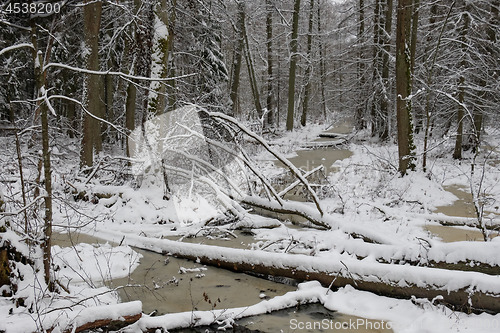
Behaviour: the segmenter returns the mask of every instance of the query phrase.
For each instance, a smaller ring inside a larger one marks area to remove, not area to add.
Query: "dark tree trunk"
[[[363,42],[365,27],[364,0],[359,0],[359,16],[358,39],[358,46],[359,50],[358,54],[357,73],[357,77],[359,93],[359,99],[357,102],[355,117],[355,129],[360,130],[366,128],[366,123],[364,118],[365,108],[365,104],[362,97],[362,93],[365,88],[365,65],[363,62],[364,55],[363,48]]]
[[[235,116],[239,114],[238,105],[238,93],[240,81],[240,76],[242,61],[244,42],[244,38],[245,14],[245,3],[241,0],[237,2],[238,8],[238,31],[235,32],[238,34],[238,40],[236,46],[233,63],[232,77],[231,79],[230,98],[232,102],[232,115]]]
[[[289,70],[288,93],[288,107],[287,112],[286,131],[292,131],[294,126],[295,100],[295,90],[296,72],[298,45],[298,26],[300,7],[300,0],[295,0],[294,5],[294,9],[292,21],[292,34],[290,44],[290,63]]]
[[[398,3],[397,18],[396,41],[396,82],[397,104],[398,151],[399,153],[399,170],[402,175],[406,174],[408,169],[414,170],[415,148],[413,141],[413,133],[411,115],[411,110],[412,104],[409,98],[411,94],[411,66],[410,51],[408,45],[409,40],[411,16],[411,0],[400,0]]]
[[[311,74],[312,70],[312,44],[313,24],[314,4],[314,0],[310,0],[309,20],[307,40],[307,50],[306,57],[308,61],[305,73],[305,79],[306,81],[304,95],[303,108],[301,118],[301,125],[304,126],[306,125],[307,116],[308,112],[308,106],[311,92],[311,88],[312,84],[311,83],[312,79]]]
[[[275,122],[275,104],[274,87],[273,66],[273,51],[272,47],[273,31],[273,15],[274,7],[271,0],[266,0],[266,36],[267,58],[267,93],[266,106],[268,113],[267,121],[268,125],[273,126]]]

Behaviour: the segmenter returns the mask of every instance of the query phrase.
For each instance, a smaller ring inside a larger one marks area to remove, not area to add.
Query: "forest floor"
[[[33,332],[54,327],[54,332],[67,330],[96,318],[96,313],[109,317],[117,314],[112,305],[121,302],[117,289],[104,282],[129,276],[142,260],[137,248],[166,252],[161,242],[175,242],[180,249],[187,238],[199,238],[203,243],[210,239],[220,243],[237,236],[235,229],[251,231],[254,241],[245,246],[247,257],[267,251],[270,265],[281,265],[282,255],[295,255],[298,263],[314,258],[316,267],[330,267],[332,260],[347,266],[362,255],[361,265],[374,268],[381,258],[390,262],[402,252],[420,258],[424,250],[428,260],[442,260],[451,264],[465,259],[500,267],[500,237],[495,237],[498,231],[491,231],[491,242],[482,242],[477,227],[445,227],[464,231],[478,242],[462,241],[447,245],[440,236],[428,231],[441,226],[440,222],[457,222],[473,225],[477,218],[459,213],[454,217],[439,212],[440,207],[452,206],[459,198],[448,190],[451,185],[471,194],[484,209],[484,222],[492,226],[500,224],[500,132],[488,128],[484,137],[484,148],[475,160],[475,174],[471,173],[472,152],[465,152],[466,158],[458,162],[451,157],[453,140],[434,140],[429,151],[427,172],[411,172],[405,177],[399,176],[397,147],[394,143],[378,144],[365,133],[350,133],[341,148],[351,152],[333,163],[333,173],[310,180],[318,185],[326,222],[332,226],[331,230],[319,230],[308,222],[292,223],[277,216],[263,216],[247,213],[237,220],[229,221],[225,209],[212,194],[207,196],[188,185],[177,191],[169,201],[163,200],[164,190],[153,181],[138,183],[120,174],[128,165],[110,156],[101,156],[97,173],[89,175],[78,174],[78,144],[56,136],[52,151],[54,186],[54,230],[58,233],[88,234],[113,242],[90,245],[84,243],[53,247],[55,277],[65,289],[58,294],[49,293],[40,281],[40,272],[30,272],[27,265],[17,264],[17,270],[22,276],[13,297],[0,297],[0,332]],[[197,325],[208,325],[217,320],[219,326],[229,328],[235,319],[290,307],[303,303],[319,302],[329,310],[390,323],[393,332],[499,332],[500,314],[458,312],[437,302],[416,298],[409,300],[380,296],[348,286],[332,292],[315,282],[299,284],[297,290],[248,306],[222,310],[191,311],[152,317],[147,315],[125,331],[138,332],[153,326],[169,329],[191,325],[195,316]],[[0,155],[1,185],[7,211],[14,212],[21,207],[19,174],[12,137],[2,137],[1,145],[7,148]],[[309,142],[328,127],[311,125],[291,133],[281,133],[270,138],[274,148],[292,159],[305,142]],[[498,296],[500,292],[499,276],[474,276],[471,281],[448,270],[439,278],[448,292],[469,283],[472,290],[484,288]],[[285,173],[268,152],[254,147],[251,154],[261,172],[277,184]],[[37,176],[36,151],[24,147],[24,178],[33,181]],[[9,230],[3,234],[2,243],[7,239],[28,257],[40,256],[25,245],[23,235]],[[410,265],[392,265],[409,268],[394,275],[404,283],[420,279]],[[359,231],[364,236],[388,246],[376,247],[348,235]],[[136,313],[139,304],[133,302],[121,308],[119,315]],[[29,221],[32,234],[40,233],[35,211]],[[24,218],[9,218],[13,229],[22,230]],[[314,204],[298,201],[293,207],[314,209]],[[194,272],[203,280],[203,265],[197,264]],[[283,328],[283,332],[302,331],[297,326]],[[240,256],[240,252],[226,248],[228,256]],[[25,306],[16,307],[12,302],[23,298]],[[322,162],[316,160],[305,164],[311,169]],[[305,197],[300,188],[290,198]],[[327,158],[335,149],[321,150]],[[421,138],[417,136],[417,147],[422,147]],[[211,256],[209,248],[200,248]],[[376,274],[386,274],[376,268]],[[94,305],[103,306],[92,311]]]

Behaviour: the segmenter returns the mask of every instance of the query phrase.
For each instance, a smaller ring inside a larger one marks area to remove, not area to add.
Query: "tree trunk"
[[[390,39],[392,27],[392,22],[393,0],[387,0],[385,11],[385,21],[383,37],[382,38],[384,50],[382,60],[382,84],[383,92],[380,101],[380,121],[381,119],[379,138],[382,140],[387,140],[389,136],[389,122],[390,118],[389,111],[389,97],[390,91],[389,80],[390,60],[389,58],[391,46]]]
[[[254,100],[254,104],[257,114],[258,118],[261,119],[263,114],[262,106],[260,101],[260,97],[258,85],[255,71],[251,54],[251,52],[245,23],[242,27],[243,28],[244,46],[245,58],[249,75],[252,94]]]
[[[87,0],[83,10],[84,22],[84,34],[85,44],[90,53],[87,57],[87,69],[96,71],[99,70],[98,41],[102,9],[102,5],[101,1],[93,1]],[[89,167],[93,165],[93,149],[100,147],[100,124],[84,111],[83,130],[80,159],[80,165]],[[86,93],[84,97],[84,107],[90,114],[98,115],[101,107],[100,95],[100,83],[101,79],[98,75],[86,74],[85,77]]]
[[[398,0],[397,20],[396,41],[396,82],[397,104],[398,151],[399,153],[399,170],[402,175],[406,174],[408,169],[415,170],[415,147],[413,141],[413,132],[411,116],[411,70],[410,66],[411,62],[410,55],[410,51],[408,47],[410,29],[411,7],[411,0]]]
[[[325,122],[327,119],[327,111],[325,93],[325,87],[326,73],[324,61],[324,52],[321,31],[322,31],[321,20],[321,11],[320,0],[318,0],[317,5],[317,22],[318,40],[318,44],[320,60],[320,71],[321,99],[322,111]]]
[[[410,67],[411,75],[414,76],[415,64],[416,50],[418,38],[418,25],[420,5],[420,0],[413,0],[412,16],[411,23],[411,30],[410,53]],[[424,112],[425,111],[419,107],[415,109],[415,115],[416,121],[415,128],[415,132],[419,133],[423,126]]]
[[[295,90],[296,70],[298,46],[298,26],[300,7],[300,0],[294,0],[294,9],[292,21],[292,34],[290,44],[290,63],[289,70],[288,93],[288,107],[287,112],[286,131],[292,131],[294,126],[295,97]]]
[[[168,47],[168,55],[169,53],[168,62],[168,75],[171,79],[166,82],[167,86],[168,104],[167,111],[171,111],[177,108],[177,95],[176,86],[177,84],[175,79],[176,73],[174,55],[174,44],[176,29],[175,30],[176,20],[177,0],[173,0],[173,5],[171,10],[169,30],[169,36],[167,41]]]
[[[465,79],[462,75],[459,80],[459,87],[458,100],[460,104],[458,105],[457,118],[457,123],[458,123],[456,136],[455,145],[453,156],[454,159],[461,159],[462,157],[463,130],[464,110],[463,106],[464,100],[464,93],[465,95],[464,87],[464,83]]]
[[[49,138],[48,115],[48,105],[42,99],[46,94],[46,74],[43,69],[44,63],[41,51],[38,50],[37,35],[37,30],[34,20],[31,23],[33,51],[34,73],[36,85],[36,92],[38,101],[36,105],[35,114],[40,114],[42,137],[42,157],[44,173],[44,186],[46,194],[44,196],[44,220],[42,249],[43,253],[43,260],[44,280],[49,289],[52,290],[53,286],[50,275],[51,267],[52,211],[52,195],[51,170]]]
[[[135,128],[136,101],[137,97],[137,90],[134,84],[130,82],[127,88],[127,94],[125,108],[125,127],[127,131],[127,134],[130,134]],[[127,138],[126,151],[127,157],[131,157],[131,153],[129,144],[129,140]]]
[[[251,273],[261,276],[286,277],[301,281],[312,280],[317,280],[325,286],[338,288],[350,285],[359,290],[363,290],[386,296],[409,299],[413,297],[426,298],[431,300],[442,296],[442,303],[454,306],[455,309],[464,311],[477,310],[484,310],[494,312],[500,312],[500,301],[497,277],[475,272],[452,271],[458,281],[454,287],[450,288],[448,284],[449,280],[439,278],[448,271],[442,269],[392,264],[384,264],[376,262],[367,264],[364,260],[348,259],[341,261],[332,260],[326,263],[325,259],[299,254],[271,253],[265,251],[237,249],[198,244],[181,243],[174,241],[162,239],[156,239],[152,240],[141,236],[127,235],[124,242],[130,245],[172,255],[204,264],[239,272]],[[472,281],[473,285],[468,285],[467,281]],[[474,293],[469,291],[474,287]]]
[[[462,59],[460,63],[460,69],[461,73],[458,84],[458,100],[459,104],[457,107],[457,133],[455,142],[455,146],[453,156],[454,159],[462,159],[463,128],[464,113],[465,91],[465,86],[464,88],[465,80],[464,73],[467,69],[469,67],[466,59],[468,46],[467,45],[467,38],[470,22],[470,18],[467,12],[468,10],[467,5],[464,9],[464,14],[462,15],[463,25],[460,31],[460,37],[459,37],[461,45],[460,48],[462,52]]]
[[[273,51],[272,47],[273,31],[273,14],[274,8],[272,0],[266,0],[266,36],[267,58],[267,92],[266,107],[268,112],[267,123],[268,125],[273,126],[275,122],[275,104],[274,87],[273,66]]]
[[[153,46],[152,50],[153,54],[154,67],[153,77],[163,79],[168,77],[170,71],[169,66],[172,61],[172,48],[174,35],[172,29],[171,17],[169,17],[169,9],[167,5],[167,1],[159,1],[154,8],[155,26],[156,31],[153,34]],[[148,106],[148,112],[151,114],[160,115],[167,111],[169,103],[167,95],[167,87],[166,82],[152,81],[150,85],[150,98]]]
[[[366,128],[366,123],[364,119],[365,104],[361,97],[364,90],[365,80],[365,65],[363,62],[364,55],[363,48],[363,37],[365,29],[365,25],[364,20],[365,20],[364,9],[364,0],[359,0],[359,20],[358,37],[357,39],[359,51],[358,51],[357,74],[358,88],[359,92],[358,96],[360,97],[357,103],[355,117],[355,129],[360,130]]]
[[[374,22],[373,35],[374,37],[372,49],[373,49],[372,58],[373,65],[372,66],[372,94],[371,117],[371,126],[372,136],[379,136],[379,126],[381,122],[380,117],[380,113],[378,109],[380,105],[379,98],[381,98],[380,74],[380,62],[382,46],[382,25],[381,4],[381,0],[375,0],[374,13]]]
[[[410,66],[412,75],[414,74],[415,62],[416,49],[418,32],[418,25],[420,0],[413,0],[412,16],[411,23],[411,32],[410,55]]]
[[[245,4],[243,0],[237,1],[238,11],[238,31],[235,32],[238,34],[238,38],[236,46],[233,63],[233,68],[231,82],[230,94],[230,98],[232,102],[232,116],[235,116],[239,114],[238,105],[238,92],[239,88],[241,67],[242,63],[242,59],[244,43],[244,35],[243,35],[245,23]]]
[[[306,58],[308,62],[305,73],[304,79],[306,80],[304,96],[303,107],[301,118],[301,125],[305,127],[306,123],[308,110],[308,105],[310,97],[312,83],[311,85],[312,77],[311,75],[312,71],[312,42],[313,24],[314,4],[314,0],[310,0],[309,20],[307,40],[307,51]]]

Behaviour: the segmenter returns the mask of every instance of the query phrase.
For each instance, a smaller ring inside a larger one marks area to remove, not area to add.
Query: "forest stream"
[[[190,261],[139,249],[134,250],[141,254],[140,264],[128,277],[105,282],[110,288],[130,285],[119,290],[121,301],[142,300],[144,312],[161,314],[197,310],[208,310],[247,306],[296,289],[294,280],[286,279],[272,281],[253,276],[199,264]],[[319,304],[311,304],[258,316],[241,319],[236,322],[239,327],[238,332],[293,332],[290,323],[294,320],[298,322],[321,322],[324,318],[340,324],[358,320],[359,318],[330,311]],[[290,158],[294,165],[311,170],[322,163],[328,172],[336,172],[331,166],[336,160],[345,159],[353,154],[348,150],[335,148],[319,148],[297,151],[297,156]],[[205,237],[183,238],[183,242],[192,242],[236,248],[248,248],[255,240],[252,235],[241,231],[236,231],[233,236],[212,239]],[[426,229],[442,238],[444,242],[467,240],[481,240],[482,236],[479,231],[468,228],[459,228],[428,225]],[[440,207],[435,212],[464,217],[473,217],[473,210],[466,192],[462,188],[450,186],[446,189],[460,198],[452,206]],[[80,234],[74,236],[73,243],[104,243],[104,241],[94,237]],[[364,330],[357,327],[356,332],[392,332],[381,328],[380,321],[367,320],[372,323],[372,330],[367,324]],[[60,246],[71,246],[71,242],[67,234],[56,234],[53,243]],[[351,131],[347,125],[329,129],[329,133],[347,134]],[[324,329],[301,330],[301,332],[328,332],[336,330]],[[206,332],[207,327],[189,330],[183,329],[182,332]],[[355,331],[343,328],[342,333]],[[323,143],[329,139],[319,138]],[[291,217],[279,216],[282,220]]]
[[[142,255],[139,266],[127,277],[104,282],[109,288],[125,287],[118,290],[122,301],[142,300],[144,313],[162,314],[196,310],[207,310],[249,306],[296,289],[296,281],[289,279],[277,279],[273,281],[242,273],[238,273],[214,267],[201,265],[188,260],[167,256],[157,253],[134,248],[134,250]],[[290,323],[320,323],[326,319],[331,323],[328,329],[300,329],[300,332],[330,332],[339,331],[360,333],[393,332],[380,321],[352,316],[330,311],[319,304],[309,304],[268,314],[241,319],[236,321],[238,328],[237,332],[290,332],[297,331]],[[300,150],[296,158],[290,159],[294,164],[309,161],[315,164],[313,168],[322,163],[329,172],[334,161],[348,157],[353,153],[342,149],[330,149],[325,159],[324,148],[309,150]],[[230,236],[216,239],[204,237],[183,238],[182,241],[237,248],[248,248],[255,240],[252,235],[241,231],[234,231],[237,238]],[[63,247],[79,243],[102,244],[107,242],[96,237],[82,234],[73,234],[71,240],[68,234],[54,234],[53,244]],[[216,329],[204,327],[179,330],[183,332],[209,332]],[[348,324],[360,320],[367,324],[352,330],[348,328]],[[349,127],[331,128],[330,133],[348,133]],[[328,141],[321,137],[321,141]]]

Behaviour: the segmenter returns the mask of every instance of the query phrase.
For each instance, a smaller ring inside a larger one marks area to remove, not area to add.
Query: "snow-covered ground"
[[[216,203],[221,196],[205,195],[205,189],[198,191],[188,184],[169,201],[163,200],[163,189],[150,182],[143,182],[142,187],[133,187],[128,181],[116,186],[111,179],[114,173],[105,171],[90,179],[75,176],[77,167],[74,158],[67,162],[67,155],[72,155],[71,146],[54,149],[54,164],[56,169],[54,223],[56,232],[64,232],[68,229],[112,240],[118,244],[77,244],[67,247],[54,246],[52,250],[57,279],[62,286],[60,294],[49,293],[40,272],[33,272],[28,265],[16,265],[24,276],[14,297],[25,298],[27,307],[16,307],[8,296],[0,299],[0,331],[13,332],[39,331],[41,327],[64,330],[95,316],[95,310],[85,310],[89,306],[118,304],[117,292],[105,286],[105,281],[126,276],[140,263],[140,256],[129,245],[147,249],[153,244],[159,252],[165,251],[161,238],[193,236],[216,237],[222,235],[234,237],[233,229],[237,227],[252,228],[256,239],[247,250],[227,250],[228,255],[261,258],[277,266],[286,261],[286,254],[296,254],[303,266],[311,265],[311,269],[328,269],[329,265],[349,265],[354,273],[361,274],[368,267],[366,274],[377,272],[389,280],[403,276],[415,283],[423,282],[425,269],[406,265],[398,265],[381,272],[379,261],[441,261],[452,263],[468,260],[499,266],[500,236],[487,243],[459,242],[446,245],[423,227],[447,218],[435,212],[438,207],[452,204],[458,198],[443,188],[453,184],[464,186],[478,196],[485,209],[485,221],[499,224],[500,181],[499,152],[493,150],[486,161],[483,154],[478,157],[475,174],[471,175],[469,159],[458,162],[443,154],[449,150],[451,143],[445,143],[430,152],[427,172],[411,172],[404,179],[397,173],[397,149],[395,145],[352,141],[344,147],[353,152],[352,156],[335,162],[336,172],[328,175],[329,196],[320,199],[326,214],[322,219],[333,228],[327,231],[293,225],[257,215],[245,214],[241,221],[220,225],[209,223],[224,218],[225,205]],[[154,317],[144,317],[127,332],[140,332],[140,328],[191,326],[195,317],[197,325],[210,324],[217,320],[224,326],[239,318],[293,306],[299,302],[320,302],[328,309],[365,318],[382,320],[389,323],[394,332],[497,332],[500,328],[500,315],[461,313],[423,299],[398,300],[356,290],[348,286],[336,291],[329,291],[314,282],[299,285],[297,291],[243,308],[183,313]],[[443,290],[452,290],[468,285],[494,293],[500,292],[498,276],[479,276],[446,272],[441,277]],[[289,158],[302,142],[310,141],[326,128],[314,125],[272,139],[273,148]],[[256,151],[255,157],[259,171],[271,178],[283,173],[281,169],[269,161],[273,158],[264,151]],[[3,234],[2,242],[8,239],[30,258],[40,259],[41,253],[32,253],[20,237],[9,231]],[[19,184],[6,182],[1,184],[6,200],[19,196]],[[15,163],[6,157],[0,161],[9,172],[1,176],[7,179],[16,178]],[[378,241],[382,244],[367,243],[353,238],[351,234],[359,234]],[[493,133],[485,138],[491,146],[498,147],[500,136]],[[297,203],[294,207],[305,207],[315,215],[313,204]],[[130,304],[131,314],[140,305]],[[35,173],[34,166],[27,172],[32,178]],[[83,193],[85,200],[76,197],[75,193]],[[101,308],[102,313],[110,314],[108,308]],[[286,333],[294,328],[283,328]],[[11,205],[7,210],[16,211]]]

